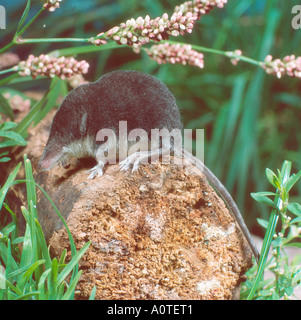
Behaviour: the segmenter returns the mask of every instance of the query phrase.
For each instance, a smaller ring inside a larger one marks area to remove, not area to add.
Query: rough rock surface
[[[237,287],[244,278],[244,274],[251,266],[252,262],[250,249],[228,210],[199,170],[190,164],[181,167],[176,164],[143,164],[136,173],[120,172],[118,165],[108,166],[103,177],[88,181],[85,167],[93,164],[82,165],[74,169],[55,168],[48,172],[35,172],[35,179],[45,189],[67,221],[78,250],[88,241],[92,241],[90,247],[79,263],[83,272],[77,288],[77,299],[88,298],[94,285],[98,288],[95,299],[237,299]],[[58,256],[63,249],[70,249],[68,236],[55,212],[43,194],[38,190],[38,210],[39,218],[52,250]],[[47,126],[42,123],[34,130],[25,151],[31,160],[34,168],[41,155],[48,136]],[[14,192],[24,193],[25,189]]]

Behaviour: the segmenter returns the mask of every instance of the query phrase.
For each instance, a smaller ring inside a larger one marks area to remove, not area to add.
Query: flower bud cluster
[[[192,49],[190,45],[184,45],[176,44],[164,43],[162,44],[154,45],[149,49],[145,49],[150,58],[154,60],[160,64],[165,63],[169,63],[173,64],[178,63],[186,65],[196,66],[203,69],[204,65],[203,54],[196,51]]]
[[[238,49],[237,50],[228,52],[225,54],[232,60],[230,60],[232,64],[236,66],[240,60],[240,56],[242,55],[242,51]]]
[[[273,74],[280,78],[284,75],[289,75],[287,76],[301,78],[301,57],[297,57],[297,59],[294,55],[288,56],[287,56],[283,59],[275,59],[274,61],[272,55],[268,55],[265,59],[263,63],[261,63],[262,68],[265,69],[268,74]]]
[[[63,0],[47,0],[45,4],[42,6],[46,9],[51,12],[55,11],[55,9],[60,8],[60,2]]]
[[[105,44],[103,38],[107,40],[109,39],[113,40],[119,44],[127,45],[136,47],[141,46],[151,41],[158,42],[162,40],[168,40],[170,36],[175,36],[183,35],[186,33],[191,33],[194,26],[195,21],[200,18],[200,16],[207,13],[215,6],[222,8],[227,1],[228,0],[196,0],[192,1],[188,1],[175,8],[175,11],[170,18],[166,12],[160,17],[152,19],[147,15],[145,18],[139,17],[135,20],[133,18],[112,28],[105,33],[101,33],[96,37],[102,37],[102,39],[91,39],[91,42],[97,45]]]
[[[178,36],[186,32],[191,33],[196,19],[195,15],[193,13],[189,12],[183,15],[181,11],[173,14],[169,20],[168,14],[164,12],[163,16],[152,19],[147,15],[145,18],[139,17],[136,20],[134,19],[127,20],[126,23],[121,23],[119,27],[114,27],[105,33],[105,38],[113,40],[119,44],[134,46],[141,46],[151,41],[158,42],[162,40],[167,40],[171,36]],[[103,35],[101,33],[97,36]]]
[[[213,7],[223,8],[226,3],[227,5],[227,0],[195,0],[191,1],[187,1],[180,5],[175,7],[175,12],[180,12],[180,11],[184,14],[187,12],[191,12],[195,14],[198,20],[201,16],[209,13],[209,11],[213,9]]]
[[[30,99],[29,99],[17,94],[13,95],[9,92],[5,92],[3,95],[4,97],[9,103],[14,112],[28,112],[30,109],[31,103]]]
[[[37,57],[30,55],[26,61],[21,61],[18,65],[19,74],[22,76],[30,76],[35,79],[38,76],[48,76],[52,78],[56,76],[64,80],[64,79],[69,78],[77,74],[85,74],[88,72],[89,64],[85,60],[79,61],[75,60],[73,57],[67,58],[63,56],[58,58],[51,57],[43,54]]]

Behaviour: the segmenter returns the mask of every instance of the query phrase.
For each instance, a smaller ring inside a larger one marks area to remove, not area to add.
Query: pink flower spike
[[[174,12],[169,19],[168,13],[164,13],[161,17],[156,17],[155,19],[151,19],[148,15],[145,18],[139,17],[136,20],[132,18],[121,24],[109,30],[105,33],[98,34],[98,36],[103,35],[105,40],[113,40],[119,44],[125,44],[131,46],[135,46],[134,50],[137,51],[137,45],[141,46],[150,41],[159,42],[162,40],[168,40],[170,35],[176,37],[180,35],[184,35],[186,33],[191,33],[195,23],[201,16],[211,11],[214,7],[223,8],[227,1],[228,0],[195,0],[191,1],[187,1],[180,5],[175,7]],[[95,40],[91,37],[90,42],[96,45],[102,45],[103,43]]]
[[[185,65],[188,64],[192,66],[196,66],[203,69],[204,65],[203,54],[196,51],[192,49],[190,45],[184,45],[164,43],[165,44],[160,44],[152,46],[151,48],[146,50],[147,54],[149,55],[151,59],[155,60],[159,64],[165,63],[169,63],[173,64],[177,63]]]
[[[281,59],[277,59],[273,60],[273,57],[269,54],[261,64],[261,66],[268,74],[272,74],[276,76],[280,79],[282,76],[286,75],[292,77],[301,78],[301,57],[297,57],[297,58],[293,55],[284,57],[281,61]]]
[[[50,57],[47,55],[42,54],[38,57],[35,57],[31,54],[26,61],[21,61],[18,65],[19,74],[22,76],[30,76],[35,79],[38,76],[47,76],[52,78],[56,76],[60,77],[61,79],[65,79],[77,74],[85,74],[88,72],[89,64],[85,60],[79,61],[75,60],[73,57],[67,58],[63,56],[58,58]]]

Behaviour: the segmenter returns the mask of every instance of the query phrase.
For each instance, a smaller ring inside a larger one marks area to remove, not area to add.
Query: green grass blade
[[[47,245],[42,228],[40,224],[36,218],[35,220],[36,228],[38,239],[42,254],[43,259],[45,259],[45,267],[46,269],[51,268],[51,260],[49,252]]]
[[[50,91],[50,88],[45,94],[43,98],[34,105],[28,113],[18,124],[15,128],[14,130],[17,134],[18,133],[24,137],[27,133],[27,128],[35,121],[38,116],[39,112],[41,112],[41,110],[47,103],[48,99],[48,95]]]
[[[92,290],[91,294],[89,298],[89,300],[95,300],[96,290],[97,292],[96,287],[95,285]]]
[[[18,237],[19,231],[19,225],[18,220],[16,215],[9,207],[6,203],[3,203],[4,208],[9,212],[12,218],[13,224],[15,225],[15,229],[13,230],[11,240],[12,238],[12,244],[17,237]]]
[[[37,201],[36,192],[36,188],[33,176],[32,169],[31,161],[28,159],[26,155],[24,155],[25,172],[26,180],[26,184],[27,196],[28,208],[31,201],[33,202],[33,205],[36,205]],[[37,218],[35,215],[34,218]]]
[[[6,283],[4,284],[8,287],[14,292],[18,295],[21,296],[23,294],[21,290],[17,285],[15,287],[11,281],[7,280],[5,276],[1,273],[0,274],[0,282],[2,283]]]
[[[0,137],[2,137],[10,139],[17,143],[19,145],[26,145],[26,141],[24,140],[22,136],[12,131],[10,131],[0,130]]]
[[[20,264],[20,267],[23,267],[31,264],[34,258],[34,255],[32,245],[30,229],[28,223],[27,223],[24,237],[23,246]]]
[[[38,290],[40,293],[39,300],[48,300],[49,298],[49,291],[47,289],[47,278],[48,278],[51,271],[51,268],[50,268],[45,271],[44,271],[39,280],[38,285]]]
[[[58,287],[59,286],[58,281],[58,262],[56,258],[55,257],[52,261],[51,268],[50,277],[48,282],[50,295],[49,293],[49,299],[52,300],[56,299],[57,295]]]
[[[11,173],[6,181],[4,185],[0,190],[0,210],[1,210],[3,203],[4,200],[8,190],[12,184],[17,175],[21,165],[21,163],[19,163]]]
[[[71,248],[71,253],[73,257],[76,253],[76,249],[74,241],[71,233],[65,220],[62,215],[61,215],[59,211],[52,200],[48,195],[44,189],[38,184],[36,182],[36,185],[43,193],[50,203],[54,209],[56,213],[60,218],[62,222],[65,227],[68,234],[69,239]]]
[[[75,277],[74,278],[69,285],[69,286],[67,290],[64,295],[63,294],[62,300],[70,300],[70,298],[72,298],[74,294],[75,288],[82,273],[82,271],[79,271]]]
[[[6,115],[12,120],[14,119],[14,113],[11,107],[7,101],[3,96],[1,92],[0,94],[0,112]]]
[[[91,242],[88,242],[81,248],[71,260],[68,264],[63,270],[58,277],[58,284],[62,284],[61,283],[68,275],[73,269],[78,262],[84,254],[88,248]]]
[[[38,291],[33,291],[29,293],[27,293],[25,294],[20,296],[17,298],[15,299],[18,300],[28,300],[28,298],[34,298],[32,297],[37,296],[41,293]]]
[[[38,260],[33,263],[23,275],[20,282],[19,281],[19,285],[22,289],[23,288],[33,275],[34,271],[41,265],[44,264],[45,260]]]

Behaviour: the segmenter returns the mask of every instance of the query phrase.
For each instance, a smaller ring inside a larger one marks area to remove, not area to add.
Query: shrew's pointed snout
[[[38,170],[42,171],[46,171],[51,169],[60,159],[62,155],[62,146],[56,143],[53,142],[55,141],[50,141],[46,146],[44,150],[43,154],[37,166]]]
[[[44,158],[43,156],[39,162],[37,167],[39,171],[45,171],[49,170],[52,166],[52,163],[50,159],[44,159]]]

